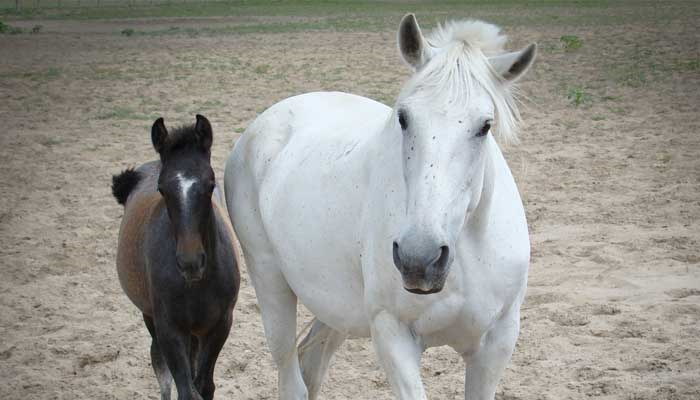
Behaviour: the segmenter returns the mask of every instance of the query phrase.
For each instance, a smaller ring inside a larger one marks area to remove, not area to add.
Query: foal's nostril
[[[202,252],[191,254],[177,254],[176,259],[177,265],[181,272],[188,275],[193,274],[200,274],[204,267],[206,262],[206,254]]]

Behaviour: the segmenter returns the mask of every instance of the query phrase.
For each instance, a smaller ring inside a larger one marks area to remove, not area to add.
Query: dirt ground
[[[193,122],[195,112],[208,116],[215,129],[213,164],[220,179],[224,160],[247,123],[268,106],[291,95],[314,90],[343,90],[391,103],[409,71],[399,61],[395,43],[395,22],[382,30],[266,32],[240,34],[224,30],[197,34],[197,26],[236,26],[237,18],[130,21],[45,21],[39,34],[0,35],[0,360],[0,399],[103,399],[160,398],[148,355],[150,339],[137,310],[120,290],[115,271],[115,244],[122,210],[109,194],[111,174],[154,158],[148,127],[160,115],[171,125]],[[525,203],[532,237],[532,262],[519,342],[496,399],[699,399],[700,395],[700,55],[697,3],[689,3],[664,21],[655,19],[653,6],[598,23],[506,25],[513,49],[534,41],[540,45],[539,59],[522,84],[524,126],[520,143],[505,149]],[[253,289],[243,269],[242,289],[231,334],[216,368],[217,398],[277,399],[276,373],[265,343]],[[337,354],[322,392],[323,399],[389,399],[393,397],[366,338],[347,341]],[[462,359],[447,348],[435,348],[425,352],[423,376],[430,399],[464,399]],[[563,35],[576,35],[581,46],[560,40]],[[128,25],[137,31],[130,37],[119,33]],[[16,26],[32,27],[37,21],[19,21]],[[302,309],[300,326],[310,318]],[[174,32],[174,25],[195,31]]]

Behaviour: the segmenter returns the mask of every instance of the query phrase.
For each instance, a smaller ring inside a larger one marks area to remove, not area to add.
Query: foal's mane
[[[474,87],[480,86],[488,93],[495,107],[495,120],[494,133],[506,141],[516,141],[520,115],[516,102],[514,85],[506,80],[492,67],[487,58],[503,54],[507,37],[500,32],[500,28],[491,24],[475,20],[448,21],[435,29],[425,37],[433,55],[427,63],[418,71],[404,88],[400,97],[417,89],[423,89],[432,103],[442,104],[448,110],[466,106]]]

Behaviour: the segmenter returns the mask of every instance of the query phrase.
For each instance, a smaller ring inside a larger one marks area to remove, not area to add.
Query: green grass
[[[11,26],[1,21],[0,22],[0,34],[18,34],[23,32],[21,28]]]
[[[567,97],[572,104],[577,107],[590,102],[591,98],[590,94],[589,94],[581,87],[573,87],[568,90]]]
[[[677,60],[674,62],[673,69],[680,71],[700,71],[700,59],[691,59],[689,60]]]
[[[351,1],[337,0],[249,0],[215,1],[197,0],[175,1],[154,0],[155,4],[148,0],[132,0],[128,1],[104,0],[97,7],[97,0],[81,0],[79,8],[77,0],[62,0],[62,6],[58,8],[58,0],[40,0],[41,7],[33,7],[37,0],[20,0],[25,6],[16,11],[14,0],[0,0],[0,16],[15,19],[110,19],[159,17],[264,16],[299,16],[318,19],[363,20],[389,17],[396,19],[408,12],[415,12],[424,24],[434,25],[436,21],[454,17],[467,17],[482,18],[504,25],[514,23],[530,25],[541,24],[578,26],[587,25],[610,25],[623,23],[627,21],[638,22],[640,18],[659,23],[670,18],[682,16],[683,10],[677,7],[659,7],[656,2],[649,0],[625,0],[619,1],[597,0],[526,0],[442,0],[438,1],[400,0],[355,0]],[[574,13],[562,13],[560,9],[574,9]],[[356,26],[359,22],[353,22],[350,27]]]
[[[563,44],[564,45],[564,49],[568,51],[572,51],[580,48],[583,46],[583,42],[578,36],[574,35],[563,35],[565,36],[561,36],[560,40]]]

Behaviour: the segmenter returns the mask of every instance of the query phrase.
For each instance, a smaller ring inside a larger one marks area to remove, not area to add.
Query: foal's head
[[[466,220],[479,203],[483,187],[488,145],[492,131],[506,139],[515,137],[519,116],[512,93],[512,83],[525,73],[535,57],[536,48],[534,44],[514,53],[502,52],[506,39],[496,26],[477,21],[454,22],[438,28],[432,35],[424,38],[413,14],[408,14],[401,22],[398,35],[399,49],[404,59],[416,73],[402,89],[395,105],[391,132],[401,138],[403,175],[407,189],[406,216],[401,231],[393,243],[394,262],[402,276],[405,290],[423,295],[441,291],[455,253],[455,244]]]
[[[151,135],[155,150],[159,153],[162,165],[158,181],[158,190],[163,197],[174,232],[176,243],[176,254],[177,266],[184,279],[189,283],[201,280],[204,276],[207,256],[204,245],[209,226],[212,222],[212,206],[211,202],[212,192],[215,186],[215,176],[210,164],[210,152],[213,135],[211,125],[205,117],[197,114],[195,125],[178,128],[171,133],[167,131],[162,118],[157,119],[153,125]]]

